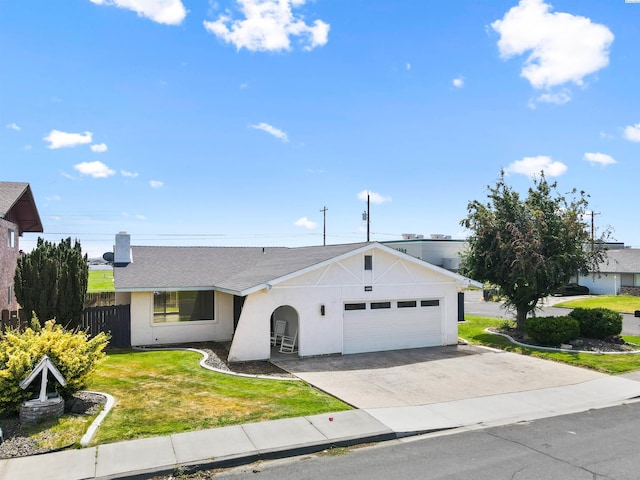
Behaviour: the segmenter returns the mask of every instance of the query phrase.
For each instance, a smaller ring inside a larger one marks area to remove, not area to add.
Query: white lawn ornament
[[[48,400],[47,390],[48,375],[50,371],[63,388],[67,382],[63,376],[47,355],[44,355],[43,357],[33,370],[19,385],[23,390],[29,387],[29,386],[34,380],[38,374],[42,373],[40,394],[39,399],[40,402],[44,402]]]

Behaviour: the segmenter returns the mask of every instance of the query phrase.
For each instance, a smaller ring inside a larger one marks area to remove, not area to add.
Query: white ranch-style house
[[[376,242],[291,248],[281,247],[185,247],[131,246],[129,234],[121,233],[116,236],[114,256],[114,276],[117,304],[131,304],[131,343],[135,346],[211,341],[232,341],[228,361],[267,360],[278,346],[272,343],[272,334],[277,320],[286,321],[284,334],[294,346],[293,352],[300,356],[370,352],[458,344],[458,291],[470,285],[482,286],[460,275]]]

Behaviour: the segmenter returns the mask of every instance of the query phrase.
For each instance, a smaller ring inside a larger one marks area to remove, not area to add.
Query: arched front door
[[[293,353],[297,354],[298,350],[298,345],[300,333],[299,328],[299,318],[297,310],[291,306],[287,305],[283,305],[275,309],[271,316],[271,333],[276,331],[276,322],[280,322],[284,321],[286,324],[283,338],[279,335],[274,338],[274,334],[272,333],[272,353],[279,353],[283,351],[286,353]]]

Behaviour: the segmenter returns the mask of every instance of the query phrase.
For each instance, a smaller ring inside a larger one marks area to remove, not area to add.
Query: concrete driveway
[[[271,360],[278,366],[326,392],[357,408],[376,408],[421,405],[575,384],[607,376],[606,375],[580,368],[512,353],[474,346],[453,346],[347,355],[337,355],[299,359],[295,357]]]

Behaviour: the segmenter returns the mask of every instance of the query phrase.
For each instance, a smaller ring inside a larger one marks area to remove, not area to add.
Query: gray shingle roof
[[[290,248],[284,247],[204,247],[180,247],[132,246],[132,263],[125,267],[114,267],[114,278],[117,291],[164,289],[181,289],[209,287],[239,293],[356,250],[367,245],[367,243]]]
[[[4,218],[6,214],[14,205],[24,192],[28,185],[28,183],[18,182],[0,182],[0,217]]]
[[[623,249],[614,249],[606,251],[607,257],[604,262],[600,264],[600,273],[640,273],[640,249],[630,248],[625,248]]]

